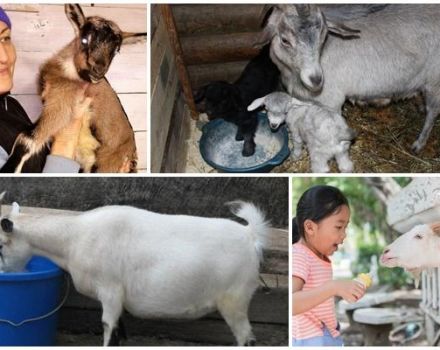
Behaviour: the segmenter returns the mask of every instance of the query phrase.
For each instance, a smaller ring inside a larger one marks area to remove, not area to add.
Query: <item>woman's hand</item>
[[[61,156],[67,158],[74,159],[76,149],[82,124],[83,116],[89,109],[92,99],[91,97],[85,97],[85,88],[78,93],[74,106],[73,117],[69,124],[55,135],[51,148],[51,155]]]
[[[364,296],[366,290],[364,285],[360,282],[353,280],[337,280],[332,282],[335,293],[335,295],[340,297],[347,301],[347,302],[352,303],[356,302]]]

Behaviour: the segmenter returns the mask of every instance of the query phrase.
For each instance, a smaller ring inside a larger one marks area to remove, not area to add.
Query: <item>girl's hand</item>
[[[347,302],[352,303],[356,302],[364,296],[366,290],[364,285],[360,282],[352,280],[341,281],[332,281],[335,291],[335,295],[340,297],[347,301]]]

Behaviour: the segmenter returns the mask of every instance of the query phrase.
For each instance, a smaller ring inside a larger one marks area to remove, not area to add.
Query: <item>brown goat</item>
[[[75,39],[45,63],[40,70],[40,91],[43,101],[43,109],[40,117],[32,132],[19,134],[10,158],[16,159],[15,172],[21,172],[22,166],[29,158],[42,150],[46,143],[72,120],[78,91],[85,90],[85,96],[91,97],[92,101],[88,112],[83,117],[77,152],[75,158],[84,172],[135,172],[137,163],[136,146],[132,128],[117,95],[105,78],[107,72],[113,58],[123,44],[145,39],[147,33],[129,33],[121,31],[115,23],[97,16],[85,17],[79,5],[75,4],[65,4],[65,12],[75,31]]]

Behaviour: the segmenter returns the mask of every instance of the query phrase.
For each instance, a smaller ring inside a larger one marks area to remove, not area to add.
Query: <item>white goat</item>
[[[0,235],[0,256],[5,264],[14,263],[21,269],[32,254],[46,256],[71,274],[74,285],[80,293],[100,301],[103,309],[102,321],[104,330],[104,345],[115,345],[119,344],[118,321],[124,308],[134,316],[145,318],[197,318],[217,309],[230,327],[239,346],[255,343],[247,313],[251,298],[258,285],[259,266],[268,231],[268,226],[262,213],[252,204],[237,201],[232,203],[235,209],[234,214],[248,222],[246,226],[227,219],[161,214],[126,206],[108,206],[71,216],[49,215],[34,215],[19,213],[19,206],[15,202],[9,215],[2,217]]]
[[[349,156],[349,149],[352,141],[357,134],[349,128],[344,118],[338,113],[316,102],[304,102],[292,97],[286,93],[282,92],[274,92],[265,96],[255,100],[248,106],[248,110],[254,110],[264,105],[268,116],[270,127],[275,130],[285,121],[290,131],[294,147],[292,155],[295,161],[301,157],[303,142],[307,146],[310,156],[312,173],[323,173],[329,171],[328,161],[335,158],[341,172],[352,172],[353,168],[353,164]]]
[[[440,267],[440,223],[426,224],[418,225],[402,235],[385,248],[380,260],[382,265],[388,267],[400,267],[404,268],[414,276],[416,286],[418,286],[421,270],[436,267]]]

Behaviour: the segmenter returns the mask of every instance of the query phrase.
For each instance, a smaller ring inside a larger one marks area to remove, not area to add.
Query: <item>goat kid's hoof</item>
[[[244,139],[243,135],[240,133],[238,131],[235,137],[235,140],[238,141],[243,141]]]
[[[243,148],[242,153],[243,157],[248,157],[252,156],[255,152],[255,144],[249,144],[245,143]]]
[[[416,155],[420,153],[424,146],[425,145],[420,145],[418,141],[416,141],[412,144],[411,148],[411,152]]]

